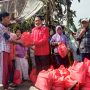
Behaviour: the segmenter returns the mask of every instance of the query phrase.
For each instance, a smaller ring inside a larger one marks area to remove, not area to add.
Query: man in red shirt
[[[32,30],[32,34],[31,34],[33,41],[33,45],[35,46],[34,50],[35,54],[35,58],[36,66],[38,72],[44,69],[45,70],[47,70],[49,67],[49,40],[48,42],[49,38],[49,32],[48,28],[42,25],[42,17],[40,16],[36,16],[35,19],[35,26]]]

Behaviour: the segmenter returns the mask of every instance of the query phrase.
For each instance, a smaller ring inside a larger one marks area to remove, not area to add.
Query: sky
[[[76,11],[76,16],[78,16],[74,18],[75,25],[78,27],[79,23],[77,22],[82,18],[90,18],[90,0],[81,0],[79,4],[78,0],[73,0],[72,9]]]

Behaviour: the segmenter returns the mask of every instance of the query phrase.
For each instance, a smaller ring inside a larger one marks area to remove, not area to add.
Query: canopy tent
[[[41,0],[0,0],[0,6],[1,4],[0,9],[2,11],[6,11],[10,13],[15,13],[16,17],[24,19],[27,19],[31,17],[41,9],[44,4],[43,3]]]
[[[28,0],[20,15],[19,14],[19,18],[27,19],[31,17],[41,9],[43,5],[44,5],[42,1],[38,0]]]

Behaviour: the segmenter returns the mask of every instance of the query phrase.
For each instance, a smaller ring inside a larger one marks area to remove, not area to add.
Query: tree
[[[40,0],[44,2],[45,6],[45,8],[42,9],[45,9],[46,8],[46,12],[45,13],[47,17],[46,20],[48,23],[46,24],[55,24],[53,25],[58,24],[62,24],[64,20],[67,21],[67,26],[68,28],[72,27],[75,32],[76,30],[76,29],[73,19],[76,15],[76,11],[71,10],[71,7],[73,0]],[[79,2],[81,1],[79,0],[78,0]],[[41,10],[44,11],[45,11],[45,10]],[[64,10],[63,8],[64,6]],[[44,13],[43,11],[42,13]]]

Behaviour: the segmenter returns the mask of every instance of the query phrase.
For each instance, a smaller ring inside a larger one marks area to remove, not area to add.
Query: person
[[[21,79],[28,80],[29,80],[28,70],[29,68],[27,57],[27,52],[28,48],[22,45],[18,44],[16,44],[16,51],[15,55],[16,53],[15,58],[15,66],[16,70],[19,70],[20,72],[20,79],[23,80]],[[16,33],[17,37],[17,40],[20,40],[21,34],[21,32],[18,28],[15,33]]]
[[[34,49],[33,51],[34,46],[31,46],[30,49],[30,56],[32,63],[32,68],[35,68],[36,67],[35,60]]]
[[[50,41],[51,46],[54,46],[54,53],[57,66],[56,64],[57,69],[60,65],[64,64],[63,65],[66,67],[70,66],[69,65],[69,63],[68,56],[67,56],[64,58],[62,58],[59,54],[58,49],[58,45],[63,42],[67,47],[68,49],[69,47],[68,41],[66,37],[63,33],[63,30],[61,26],[59,25],[57,26],[56,27],[56,32],[52,37]]]
[[[34,50],[35,56],[35,60],[37,71],[37,73],[42,70],[47,70],[49,67],[49,40],[48,42],[49,38],[49,31],[47,27],[42,25],[42,17],[40,16],[36,16],[35,19],[35,26],[32,30],[31,36],[33,40],[33,46],[35,47]]]
[[[81,29],[79,34],[77,38],[77,40],[79,43],[79,49],[81,54],[82,60],[83,62],[84,58],[86,58],[90,59],[90,33],[89,24],[89,20],[87,19],[82,19],[81,22]]]
[[[3,85],[6,90],[8,87],[9,74],[10,60],[10,32],[8,26],[9,28],[10,20],[10,14],[7,12],[2,12],[0,15],[0,21],[1,19],[0,28],[0,69],[1,75],[0,79],[2,79],[0,81]]]
[[[9,77],[10,75],[9,82],[9,89],[12,85],[13,86],[14,73],[15,69],[15,43],[10,43],[10,67],[9,70],[10,68],[9,72],[10,74]],[[14,40],[16,40],[17,37],[16,34],[11,32],[10,34],[10,38]]]
[[[68,42],[69,48],[68,52],[68,56],[70,64],[70,66],[72,66],[74,62],[74,57],[75,53],[74,52],[72,39],[74,37],[71,37],[75,34],[74,33],[73,31],[68,32],[65,27],[64,25],[61,25],[63,32],[63,33],[66,37]],[[75,58],[75,60],[76,60],[76,59]]]

